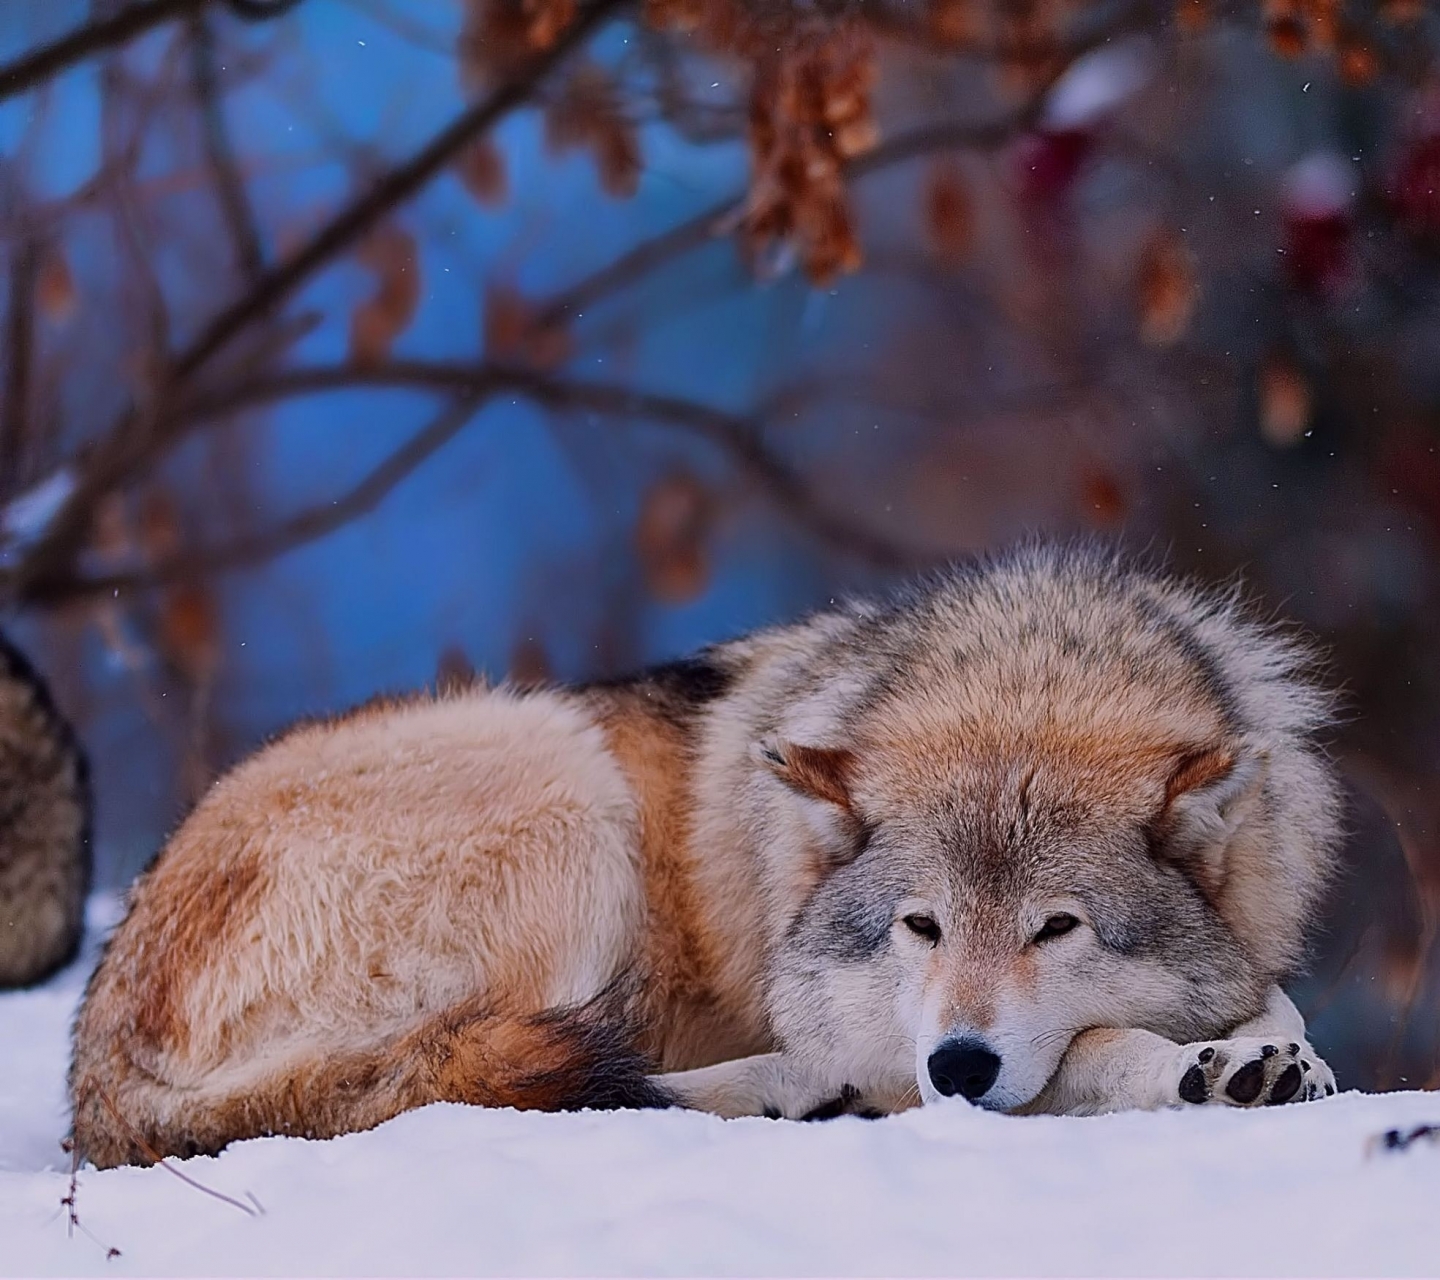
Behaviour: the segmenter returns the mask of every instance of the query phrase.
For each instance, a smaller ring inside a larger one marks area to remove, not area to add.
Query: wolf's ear
[[[814,849],[821,854],[816,870],[842,865],[855,857],[863,849],[865,828],[852,803],[850,788],[855,762],[855,755],[847,749],[801,746],[769,739],[756,744],[753,750],[754,758],[784,783],[797,797],[799,811],[812,836]]]
[[[850,783],[855,761],[853,753],[847,749],[804,746],[767,738],[756,744],[753,755],[790,788],[805,797],[838,806],[848,811],[851,807]]]
[[[1267,753],[1240,740],[1188,750],[1176,759],[1165,786],[1164,802],[1153,829],[1161,855],[1188,871],[1207,895],[1217,894],[1226,878],[1226,852],[1235,834],[1260,797],[1268,768]]]

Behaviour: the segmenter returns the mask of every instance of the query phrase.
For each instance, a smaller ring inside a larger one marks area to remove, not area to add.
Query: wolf
[[[87,761],[72,730],[56,708],[43,681],[23,655],[0,634],[0,988],[28,986],[43,981],[75,957],[83,930],[84,906],[91,875],[91,803]]]
[[[996,1111],[1080,1114],[1186,1105],[1246,1106],[1316,1099],[1336,1086],[1281,985],[1303,959],[1306,926],[1334,867],[1339,820],[1336,777],[1319,742],[1333,711],[1310,647],[1244,605],[1096,547],[1036,544],[934,574],[883,600],[855,600],[621,680],[527,691],[490,686],[370,704],[345,717],[294,728],[220,780],[145,873],[90,985],[76,1025],[71,1084],[75,1143],[98,1166],[204,1152],[262,1133],[328,1136],[366,1128],[431,1101],[546,1109],[682,1105],[727,1117],[879,1114],[954,1098]]]

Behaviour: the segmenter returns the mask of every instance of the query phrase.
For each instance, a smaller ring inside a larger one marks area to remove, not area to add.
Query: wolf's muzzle
[[[934,1087],[944,1096],[961,1095],[972,1103],[984,1096],[995,1083],[1001,1067],[1001,1058],[982,1042],[970,1039],[943,1042],[930,1056],[927,1062],[927,1070]]]

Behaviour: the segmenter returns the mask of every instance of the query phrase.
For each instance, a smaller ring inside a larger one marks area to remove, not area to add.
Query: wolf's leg
[[[1091,1114],[1127,1109],[1153,1109],[1187,1103],[1250,1106],[1307,1100],[1335,1090],[1333,1074],[1304,1039],[1303,1020],[1278,986],[1271,993],[1265,1010],[1226,1039],[1181,1045],[1144,1030],[1093,1029],[1076,1036],[1050,1083],[1038,1098],[1021,1110],[1032,1113]]]
[[[730,1118],[749,1116],[797,1119],[821,1119],[846,1113],[875,1114],[862,1105],[860,1093],[847,1084],[837,1088],[830,1079],[821,1079],[790,1056],[777,1052],[736,1059],[697,1069],[650,1076],[650,1081],[676,1099],[681,1106]]]

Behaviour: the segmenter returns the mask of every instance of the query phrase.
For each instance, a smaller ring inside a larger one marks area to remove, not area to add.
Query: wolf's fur
[[[90,800],[85,759],[70,729],[58,713],[42,681],[23,656],[0,635],[0,988],[38,983],[74,957],[82,933],[84,905],[90,877]]]
[[[1037,546],[925,581],[889,603],[852,603],[624,681],[525,694],[495,688],[369,706],[345,719],[295,729],[220,780],[145,875],[93,981],[77,1025],[72,1084],[79,1147],[101,1165],[161,1154],[216,1149],[234,1138],[272,1132],[335,1135],[435,1099],[540,1108],[681,1103],[729,1114],[803,1114],[840,1097],[882,1112],[937,1097],[929,1055],[958,1042],[983,1044],[1001,1060],[986,1107],[1083,1111],[1206,1100],[1242,1102],[1312,1096],[1331,1081],[1276,985],[1301,959],[1304,925],[1330,873],[1337,828],[1335,778],[1313,739],[1328,715],[1305,649],[1222,599],[1088,551]],[[1058,912],[1080,921],[1070,933],[1034,940]],[[938,942],[904,922],[930,917]]]

